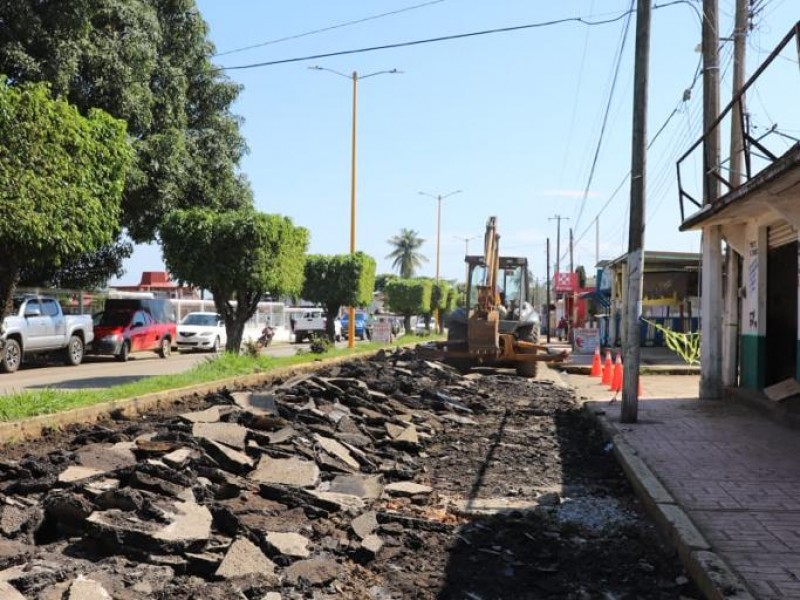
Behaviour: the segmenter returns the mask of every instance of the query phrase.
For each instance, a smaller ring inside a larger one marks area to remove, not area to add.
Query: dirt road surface
[[[493,371],[463,375],[440,364],[418,360],[412,351],[400,351],[321,370],[261,389],[184,400],[170,408],[135,421],[113,421],[54,434],[39,441],[5,449],[0,476],[0,597],[50,600],[85,597],[132,599],[452,599],[688,599],[700,597],[675,557],[659,540],[595,425],[579,407],[571,390],[549,381],[532,381]]]

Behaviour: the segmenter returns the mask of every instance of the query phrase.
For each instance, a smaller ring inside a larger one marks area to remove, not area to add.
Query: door
[[[797,349],[797,322],[798,259],[797,254],[798,246],[797,241],[768,249],[767,268],[767,312],[766,335],[766,358],[765,387],[792,377],[796,377]]]
[[[26,302],[24,317],[26,333],[25,334],[26,341],[25,346],[25,351],[33,351],[45,348],[47,343],[47,329],[46,322],[49,320],[43,316],[41,302],[37,299],[31,299]]]
[[[130,352],[136,352],[148,349],[151,342],[148,338],[148,335],[152,335],[152,327],[148,327],[149,321],[148,315],[145,311],[137,310],[134,314],[131,320],[129,337],[130,341]]]
[[[43,298],[41,301],[42,315],[44,318],[44,326],[46,339],[43,342],[47,348],[59,348],[63,346],[66,333],[66,319],[62,314],[56,301],[51,298]]]

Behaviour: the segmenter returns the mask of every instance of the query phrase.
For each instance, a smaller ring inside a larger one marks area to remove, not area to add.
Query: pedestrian
[[[566,338],[568,334],[568,326],[566,318],[563,315],[557,326],[557,334],[560,341]]]

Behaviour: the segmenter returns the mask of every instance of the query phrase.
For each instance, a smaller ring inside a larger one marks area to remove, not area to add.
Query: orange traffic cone
[[[609,386],[611,385],[613,376],[613,367],[610,350],[607,350],[606,353],[602,371],[602,379],[601,381],[602,385]]]
[[[622,387],[623,371],[623,367],[620,354],[617,353],[613,374],[610,390],[614,392],[620,391]]]
[[[595,348],[594,355],[592,361],[591,369],[590,373],[590,377],[602,377],[602,371],[600,353],[599,346]]]

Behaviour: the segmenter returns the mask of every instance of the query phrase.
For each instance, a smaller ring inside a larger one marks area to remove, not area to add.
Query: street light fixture
[[[352,142],[351,165],[351,178],[350,253],[355,255],[356,213],[356,148],[357,84],[359,80],[383,74],[398,74],[402,72],[395,69],[379,71],[359,76],[355,70],[350,75],[328,68],[315,65],[308,68],[313,70],[326,71],[352,80]],[[353,349],[355,334],[355,307],[351,306],[349,310],[348,335],[348,347]]]
[[[469,242],[474,239],[477,239],[481,237],[480,235],[474,235],[476,236],[471,236],[467,237],[463,236],[454,236],[454,239],[456,239],[464,241],[465,245],[465,255],[466,257],[469,253]]]
[[[436,194],[436,195],[421,191],[417,193],[437,200],[437,227],[436,250],[436,270],[435,275],[436,283],[439,284],[440,268],[440,244],[441,222],[441,206],[442,200],[459,193],[462,193],[462,190],[457,190],[444,194]],[[434,311],[434,319],[436,324],[437,332],[439,329],[439,312],[437,307]]]

